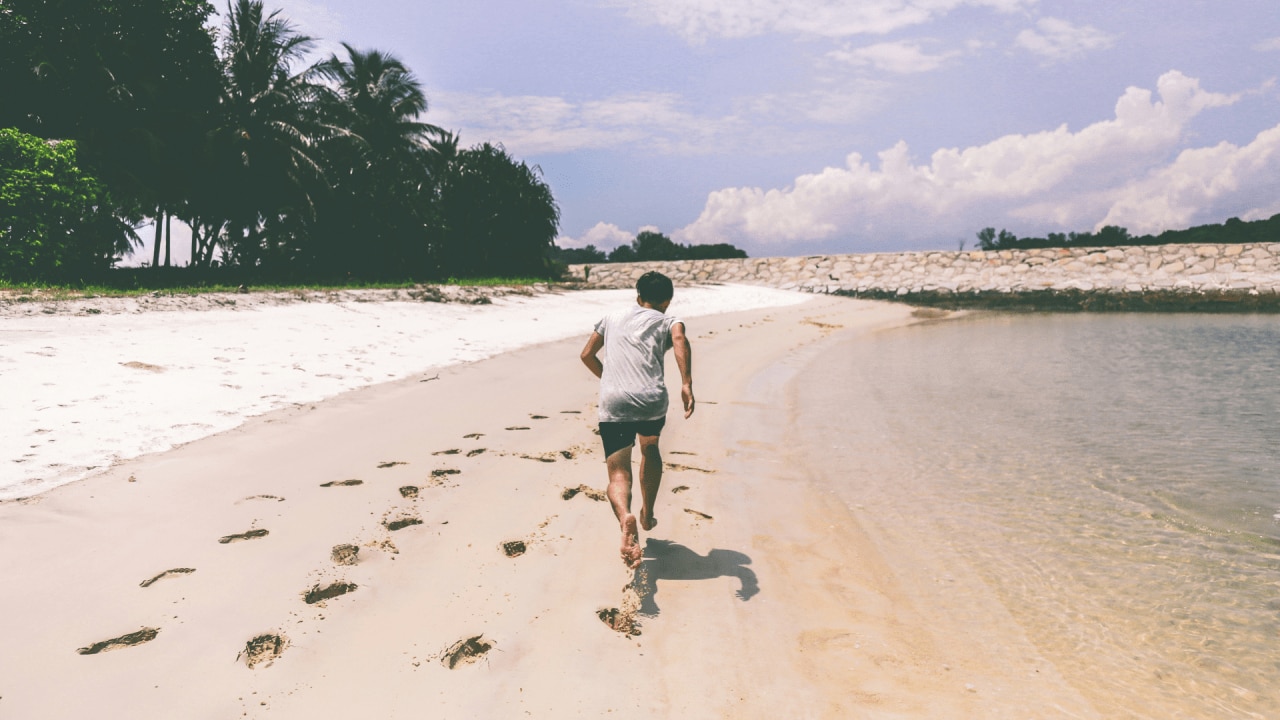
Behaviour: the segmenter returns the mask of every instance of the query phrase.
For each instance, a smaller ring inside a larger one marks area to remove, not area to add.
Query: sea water
[[[1180,718],[1280,718],[1280,317],[1181,315],[986,315],[885,331],[847,342],[813,360],[793,389],[799,430],[828,453],[824,481],[838,486],[836,496],[874,517],[912,525],[915,536],[946,545],[976,571],[1043,656],[1105,717]]]

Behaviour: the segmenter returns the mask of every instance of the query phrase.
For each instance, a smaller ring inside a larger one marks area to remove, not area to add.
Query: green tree
[[[1133,244],[1132,239],[1127,229],[1117,226],[1108,225],[1100,229],[1094,236],[1095,243],[1100,246],[1123,246]]]
[[[559,210],[550,189],[540,176],[540,170],[510,157],[502,147],[487,143],[458,153],[449,164],[441,183],[440,206],[443,240],[440,257],[442,273],[459,276],[497,275],[511,277],[548,275],[550,268],[547,258],[558,230]]]
[[[275,11],[268,14],[257,0],[238,0],[229,9],[221,44],[224,81],[217,127],[210,148],[214,169],[198,203],[198,216],[226,217],[228,234],[222,250],[232,264],[281,272],[299,255],[299,246],[305,242],[305,222],[314,217],[317,200],[329,190],[320,143],[343,130],[325,122],[319,105],[323,91],[317,83],[317,72],[311,67],[293,71],[314,42]]]
[[[977,233],[977,237],[980,249],[986,251],[995,249],[996,230],[992,227],[985,227]]]
[[[339,261],[362,275],[391,276],[421,275],[429,271],[435,204],[432,139],[442,137],[442,130],[419,119],[427,108],[427,100],[419,82],[399,59],[379,51],[360,51],[344,44],[346,59],[333,56],[316,67],[317,75],[333,83],[324,103],[327,121],[345,132],[332,137],[326,146],[328,175],[335,188],[330,199],[318,213],[316,244],[319,262],[333,268]],[[361,237],[359,248],[350,247],[350,237]]]
[[[0,130],[0,277],[10,280],[46,280],[79,279],[105,271],[138,239],[130,227],[115,216],[104,185],[79,167],[75,141],[50,142],[10,128]]]
[[[591,264],[607,262],[607,254],[593,245],[588,245],[583,248],[565,248],[555,247],[550,256],[552,261],[563,265],[578,264]]]
[[[728,243],[723,243],[704,245],[684,245],[676,243],[662,233],[653,231],[641,231],[630,244],[615,248],[608,256],[610,262],[662,261],[681,260],[700,260],[748,257],[746,252]]]
[[[631,244],[636,261],[676,260],[684,257],[683,247],[676,244],[664,234],[651,231],[641,231],[633,240]]]
[[[608,258],[609,262],[614,263],[636,262],[638,260],[635,249],[629,244],[625,245],[621,245],[615,248],[609,253]]]
[[[692,260],[720,259],[743,258],[748,257],[747,252],[728,243],[717,243],[715,244],[707,244],[683,246],[685,258]]]
[[[0,127],[13,126],[43,137],[76,140],[80,161],[108,186],[119,204],[116,213],[131,220],[150,213],[159,222],[166,211],[184,202],[199,171],[199,155],[218,97],[219,77],[212,36],[204,25],[214,10],[205,0],[5,0],[0,11],[0,98]]]

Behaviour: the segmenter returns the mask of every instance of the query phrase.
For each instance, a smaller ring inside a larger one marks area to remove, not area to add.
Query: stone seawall
[[[952,299],[998,296],[1063,297],[1129,296],[1204,296],[1264,299],[1272,305],[1280,294],[1280,242],[1263,244],[1183,245],[983,251],[940,251],[606,264],[569,266],[570,277],[596,287],[631,287],[641,274],[654,269],[669,275],[678,285],[705,282],[760,284],[778,288],[877,297]]]

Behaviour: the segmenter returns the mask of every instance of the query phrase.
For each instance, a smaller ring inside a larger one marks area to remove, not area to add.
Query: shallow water
[[[935,538],[972,565],[1045,657],[1106,717],[1183,718],[1280,717],[1280,379],[1280,318],[1261,316],[1123,315],[989,315],[883,332],[846,343],[812,362],[794,388],[798,428],[818,447],[830,450],[829,467],[846,469],[826,476],[844,501],[888,522],[910,526],[907,536]]]

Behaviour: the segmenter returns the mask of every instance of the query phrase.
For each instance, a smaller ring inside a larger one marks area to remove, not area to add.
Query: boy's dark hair
[[[671,299],[674,293],[673,283],[667,276],[655,271],[650,271],[643,274],[636,283],[636,289],[641,300],[652,305],[660,304]]]

